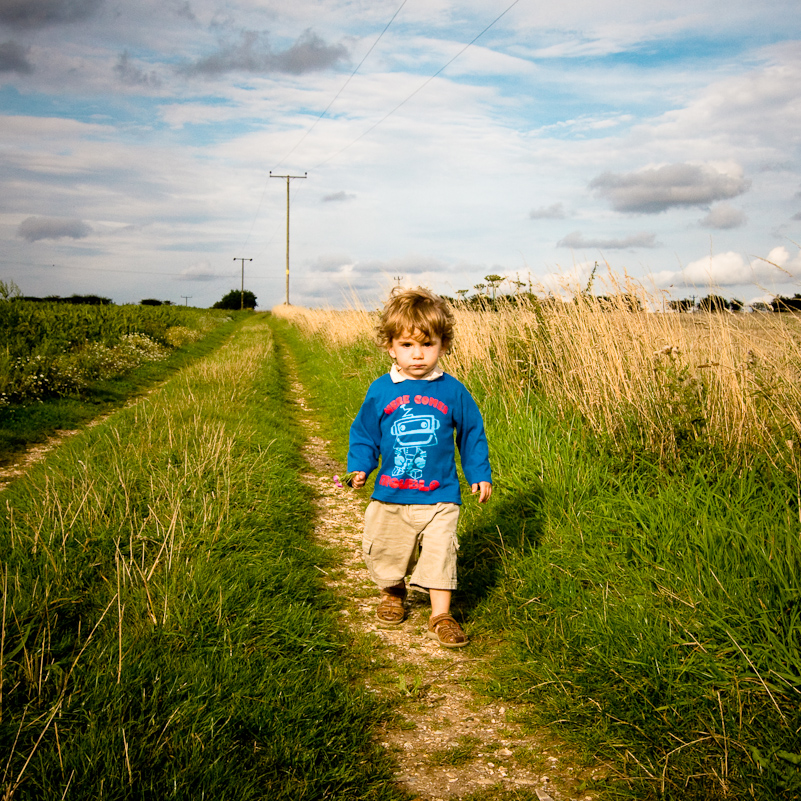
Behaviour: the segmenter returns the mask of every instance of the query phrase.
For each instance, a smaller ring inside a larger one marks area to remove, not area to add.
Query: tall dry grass
[[[461,303],[456,305],[456,340],[442,363],[449,372],[479,382],[487,393],[504,393],[512,404],[531,397],[532,392],[544,397],[566,416],[579,413],[594,431],[621,443],[633,437],[642,445],[666,458],[676,454],[689,441],[704,441],[744,455],[758,451],[796,470],[801,440],[801,318],[793,314],[743,313],[657,313],[633,310],[627,292],[606,300],[582,294],[571,301],[540,300],[528,295],[500,299],[494,308],[477,309]],[[372,338],[377,313],[355,308],[343,311],[282,306],[272,310],[311,336],[323,338],[334,351]],[[658,305],[643,294],[643,309]]]
[[[329,308],[311,309],[290,305],[282,304],[271,309],[272,315],[286,320],[298,328],[308,337],[322,338],[334,349],[344,348],[359,342],[369,341],[373,335],[373,330],[377,321],[377,313],[369,311],[355,304],[345,311],[340,311]]]

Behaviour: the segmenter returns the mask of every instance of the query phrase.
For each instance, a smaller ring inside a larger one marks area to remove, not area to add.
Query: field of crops
[[[15,299],[0,299],[0,407],[83,393],[94,381],[124,374],[145,362],[164,359],[172,349],[200,339],[226,319],[227,312],[172,306],[73,305],[53,302],[34,302]]]
[[[801,327],[795,315],[650,314],[579,298],[578,302],[517,303],[495,310],[458,309],[456,343],[443,365],[471,388],[484,412],[497,486],[486,509],[467,503],[461,520],[461,604],[474,636],[502,637],[508,644],[488,687],[501,698],[529,699],[532,725],[547,725],[615,768],[604,797],[699,799],[728,798],[791,799],[801,794]],[[388,367],[388,360],[371,342],[375,315],[362,311],[317,311],[280,307],[273,311],[286,320],[285,332],[343,458],[350,424],[370,381]]]

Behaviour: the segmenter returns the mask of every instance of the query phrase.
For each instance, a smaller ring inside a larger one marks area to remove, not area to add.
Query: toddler
[[[381,624],[392,627],[401,625],[406,617],[406,583],[430,593],[431,608],[427,635],[446,648],[464,647],[469,640],[450,612],[451,596],[456,586],[457,526],[461,496],[456,467],[454,441],[459,450],[464,476],[481,504],[488,501],[492,492],[491,473],[482,416],[466,387],[439,367],[439,357],[448,351],[453,335],[453,314],[444,300],[426,289],[394,290],[385,306],[377,328],[379,345],[386,349],[393,362],[390,372],[373,381],[350,430],[348,465],[354,488],[363,488],[370,473],[378,468],[372,500],[366,511],[363,550],[369,574],[382,593],[376,614]]]

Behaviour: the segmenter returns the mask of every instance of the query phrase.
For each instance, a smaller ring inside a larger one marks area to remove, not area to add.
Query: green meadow
[[[795,315],[653,315],[580,299],[572,304],[517,302],[491,309],[457,308],[457,340],[443,365],[472,390],[486,418],[496,490],[485,508],[467,498],[460,524],[460,590],[455,598],[479,656],[491,648],[496,658],[475,663],[480,691],[490,698],[514,701],[528,730],[550,730],[590,763],[608,766],[590,790],[597,799],[792,799],[801,795],[801,414],[801,327]],[[370,654],[338,624],[338,602],[320,580],[333,555],[314,543],[312,493],[299,479],[303,436],[289,398],[287,363],[295,364],[336,458],[344,462],[349,425],[370,382],[389,366],[372,342],[373,314],[287,308],[266,315],[240,315],[197,341],[179,346],[158,374],[128,373],[131,391],[157,387],[69,440],[0,494],[2,625],[0,638],[0,782],[5,798],[405,799],[371,733],[393,713],[362,686]]]
[[[59,430],[72,429],[123,403],[126,399],[219,345],[239,313],[171,306],[135,306],[87,305],[41,301],[29,301],[9,296],[9,286],[0,280],[0,465],[26,446],[41,442]]]

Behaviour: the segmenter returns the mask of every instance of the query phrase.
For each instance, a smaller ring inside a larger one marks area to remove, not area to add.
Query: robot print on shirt
[[[411,408],[404,405],[399,408],[406,410],[404,416],[396,421],[391,428],[391,434],[395,436],[394,457],[394,466],[391,475],[396,478],[407,476],[417,480],[422,478],[427,456],[425,449],[437,444],[437,437],[435,432],[440,428],[440,422],[431,414],[414,415]]]

